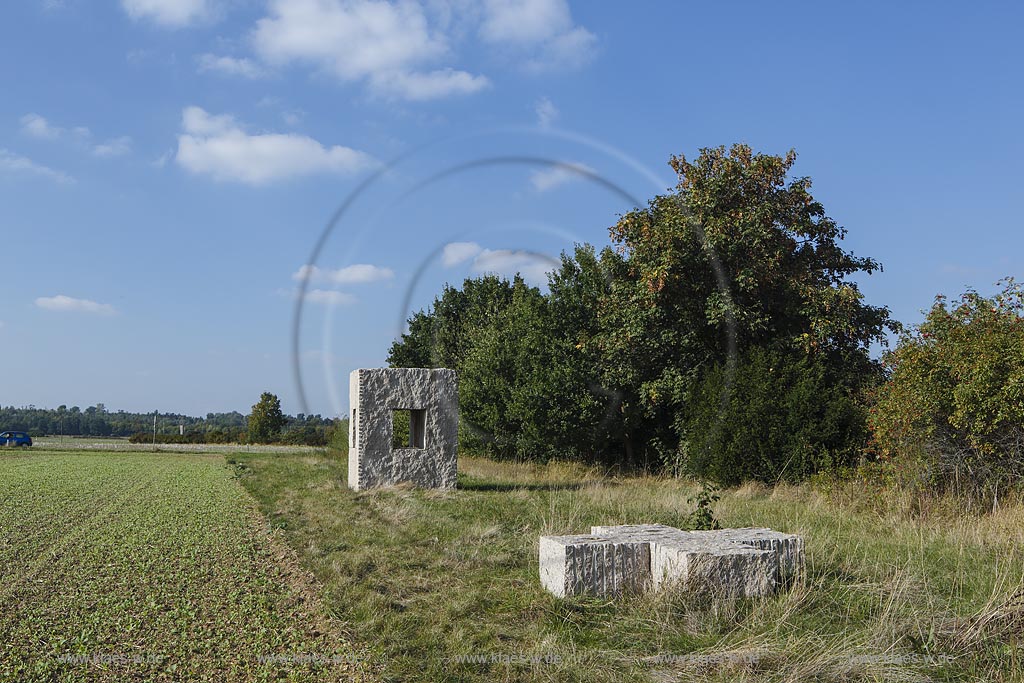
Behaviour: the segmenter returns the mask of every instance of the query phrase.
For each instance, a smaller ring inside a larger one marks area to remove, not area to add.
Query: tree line
[[[550,275],[546,293],[523,282],[491,275],[467,279],[458,287],[447,285],[429,307],[410,316],[407,332],[390,347],[388,361],[394,367],[446,367],[458,370],[461,412],[460,447],[500,458],[531,459],[567,458],[660,469],[711,479],[727,485],[750,479],[765,481],[798,480],[823,470],[836,471],[878,458],[886,435],[897,433],[871,417],[882,400],[887,410],[923,411],[912,390],[887,390],[922,331],[903,328],[886,307],[866,303],[857,280],[882,269],[878,261],[842,249],[846,232],[811,193],[811,179],[791,174],[797,156],[754,153],[748,145],[702,149],[693,161],[677,155],[669,161],[678,178],[676,188],[623,215],[609,230],[610,243],[602,248],[580,243]],[[1000,368],[1000,381],[1016,374],[1024,387],[1024,351],[1018,290],[1004,292],[1001,316],[1010,329],[1001,343],[1019,363]],[[985,449],[966,438],[974,432],[952,424],[965,463]],[[928,425],[914,420],[899,436],[933,448]],[[878,359],[869,352],[875,346],[886,348],[890,333],[902,333],[900,347]],[[1000,424],[1020,424],[1024,406],[1017,395],[1016,411]],[[953,407],[921,413],[946,424]]]
[[[58,435],[96,437],[127,437],[136,442],[147,443],[153,441],[153,420],[156,415],[157,427],[156,440],[160,443],[243,443],[249,441],[249,417],[237,411],[222,413],[209,413],[203,418],[176,413],[158,412],[140,413],[123,411],[109,412],[103,403],[83,409],[79,407],[62,405],[54,409],[34,407],[0,407],[0,428],[27,432],[33,436]],[[299,414],[294,416],[281,414],[277,430],[266,440],[307,445],[325,445],[331,436],[336,420],[318,415]]]

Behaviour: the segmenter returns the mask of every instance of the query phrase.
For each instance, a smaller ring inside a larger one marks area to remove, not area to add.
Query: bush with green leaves
[[[867,438],[864,410],[854,387],[848,386],[819,358],[798,353],[755,348],[742,356],[733,364],[721,363],[708,373],[695,392],[691,407],[679,426],[682,437],[679,465],[684,472],[728,486],[751,480],[773,483],[780,481],[798,481],[822,470],[855,463]]]
[[[1012,279],[1001,281],[1001,291],[989,298],[970,290],[954,303],[939,295],[922,323],[904,335],[896,349],[885,358],[891,377],[878,391],[869,416],[875,452],[881,461],[911,466],[919,473],[920,483],[941,490],[949,490],[976,500],[992,500],[1004,488],[1024,483],[1024,289]]]
[[[328,448],[338,451],[342,454],[347,454],[349,447],[349,418],[342,418],[336,420],[327,428],[325,436]]]

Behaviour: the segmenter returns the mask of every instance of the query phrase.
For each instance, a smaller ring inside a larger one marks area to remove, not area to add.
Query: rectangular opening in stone
[[[410,437],[409,444],[410,448],[425,449],[426,409],[420,409],[418,410],[410,410]]]
[[[393,409],[392,414],[392,448],[404,448],[425,449],[426,409]]]

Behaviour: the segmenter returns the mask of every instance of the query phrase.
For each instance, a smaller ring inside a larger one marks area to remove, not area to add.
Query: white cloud
[[[70,184],[75,182],[74,178],[65,173],[37,163],[26,157],[15,154],[0,147],[0,172],[22,175],[28,175],[46,178],[59,183]]]
[[[526,63],[527,70],[536,72],[558,70],[575,70],[587,64],[594,57],[597,39],[592,33],[581,27],[577,27],[571,31],[561,34],[544,44],[539,53]]]
[[[35,300],[35,304],[39,307],[47,310],[63,312],[80,312],[105,315],[112,315],[116,312],[112,305],[98,303],[92,300],[75,298],[62,295],[58,295],[51,297],[40,297]]]
[[[442,262],[445,267],[451,267],[457,265],[475,257],[483,250],[481,246],[474,242],[453,242],[445,245],[442,255]]]
[[[366,81],[372,90],[382,95],[414,100],[422,100],[475,92],[489,85],[485,77],[451,69],[422,70],[428,65],[446,56],[450,48],[443,33],[431,29],[421,6],[411,2],[388,2],[381,0],[272,0],[269,16],[259,20],[252,36],[256,52],[271,64],[286,64],[294,61],[311,63],[345,81]]]
[[[355,172],[375,164],[373,158],[362,152],[338,145],[327,147],[310,137],[294,134],[248,134],[230,115],[212,115],[194,105],[183,110],[183,133],[178,137],[177,163],[192,173],[208,175],[218,180],[235,181],[257,185],[320,172]]]
[[[336,284],[357,284],[381,281],[393,278],[395,273],[389,268],[366,264],[356,264],[336,270],[322,269],[316,266],[306,265],[302,266],[292,276],[295,281],[307,280],[311,281],[328,282]]]
[[[572,181],[579,179],[581,176],[595,173],[594,169],[584,164],[576,162],[546,168],[533,171],[530,176],[530,182],[538,192],[545,192]]]
[[[317,304],[334,305],[351,305],[357,302],[355,295],[334,290],[314,289],[306,292],[304,297],[304,301]]]
[[[42,139],[56,139],[62,135],[64,131],[61,128],[52,126],[44,117],[34,113],[30,113],[23,116],[20,120],[22,126],[22,130],[25,134]]]
[[[121,0],[122,8],[135,20],[146,19],[167,27],[174,28],[184,27],[196,21],[209,17],[213,8],[209,0]]]
[[[476,273],[493,273],[510,277],[518,273],[522,275],[524,279],[534,284],[545,284],[547,280],[547,273],[555,269],[559,266],[558,262],[544,255],[527,251],[509,250],[496,250],[484,249],[474,260],[472,267]]]
[[[412,3],[394,4],[370,0],[343,3],[336,0],[272,0],[271,15],[259,21],[253,37],[256,48],[267,59],[284,63],[295,59],[315,61],[329,67],[342,78],[353,80],[376,74],[405,69],[411,64],[443,55],[447,49],[443,40],[430,35],[425,17],[420,7]]]
[[[485,0],[484,5],[485,16],[480,30],[482,38],[490,42],[532,44],[549,39],[572,27],[572,19],[567,0]]]
[[[199,72],[214,72],[230,76],[238,76],[253,80],[265,77],[267,73],[264,68],[249,59],[217,55],[206,53],[197,58]]]
[[[127,154],[131,151],[132,143],[132,139],[127,136],[122,136],[94,146],[92,151],[95,156],[102,157],[108,157],[121,156]]]
[[[182,116],[182,125],[186,132],[198,135],[207,135],[227,133],[238,128],[233,117],[229,115],[211,115],[200,107],[192,106],[184,109]]]
[[[94,155],[100,157],[120,156],[131,152],[132,138],[125,136],[114,138],[102,143],[92,144],[92,133],[88,127],[78,126],[69,129],[53,125],[43,116],[33,113],[28,113],[21,118],[22,132],[33,137],[50,140],[65,139],[70,138],[76,145],[89,147]]]
[[[447,68],[428,72],[394,72],[375,75],[371,80],[372,87],[379,93],[413,101],[422,101],[436,99],[451,95],[471,94],[489,86],[489,81],[486,77],[473,75],[466,72]]]
[[[538,125],[542,128],[549,128],[559,116],[560,112],[548,97],[543,97],[536,102],[535,111],[537,118]]]
[[[484,5],[484,18],[480,28],[480,35],[485,42],[508,48],[524,59],[523,64],[527,70],[538,71],[575,69],[584,64],[592,58],[597,39],[593,34],[583,27],[574,24],[567,0],[487,0]]]

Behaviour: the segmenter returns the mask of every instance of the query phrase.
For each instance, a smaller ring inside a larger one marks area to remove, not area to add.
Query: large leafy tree
[[[248,418],[248,436],[250,442],[259,443],[270,443],[278,438],[285,423],[285,418],[282,412],[280,401],[276,395],[268,392],[264,392],[257,403],[252,408],[251,413]]]
[[[545,442],[551,445],[553,454],[572,457],[618,460],[621,437],[621,396],[605,384],[599,347],[594,343],[601,333],[598,311],[610,293],[615,272],[621,267],[622,257],[607,246],[599,253],[590,245],[578,245],[571,257],[563,253],[560,268],[549,275],[549,293],[546,298],[549,326],[544,332],[546,354],[537,354],[538,364],[534,380],[538,392],[546,396],[546,413],[542,416]]]
[[[517,275],[511,281],[494,275],[465,279],[460,289],[447,284],[428,310],[416,312],[410,318],[408,331],[391,346],[387,360],[392,367],[446,367],[459,371],[460,439],[465,447],[483,450],[493,455],[508,456],[521,451],[525,435],[519,432],[525,421],[512,407],[514,403],[511,391],[528,385],[524,378],[532,366],[524,355],[525,348],[534,340],[542,314],[543,298],[536,288],[530,287]]]
[[[608,385],[623,396],[623,448],[633,458],[675,458],[691,394],[703,374],[720,364],[729,365],[746,349],[761,346],[822,356],[844,376],[852,391],[878,371],[867,349],[897,327],[886,308],[867,305],[851,275],[881,269],[877,261],[845,252],[839,244],[846,234],[811,194],[809,178],[788,176],[797,157],[792,151],[783,157],[754,153],[747,145],[735,145],[727,151],[724,147],[703,149],[693,162],[680,155],[669,161],[679,178],[675,192],[655,197],[648,206],[625,214],[611,230],[612,239],[625,258],[600,309],[602,334],[598,340]]]

